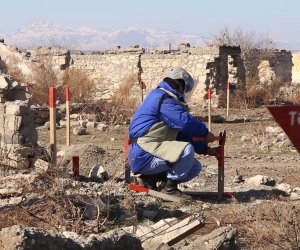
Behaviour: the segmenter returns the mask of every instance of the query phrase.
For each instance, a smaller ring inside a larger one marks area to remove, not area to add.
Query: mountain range
[[[81,27],[77,28],[71,27],[67,27],[56,24],[48,23],[44,21],[35,21],[21,28],[15,32],[8,34],[0,34],[0,38],[4,38],[7,44],[14,45],[21,49],[30,48],[42,45],[47,46],[61,46],[72,50],[93,51],[101,50],[111,48],[115,48],[119,46],[126,48],[132,45],[138,45],[146,49],[169,49],[169,43],[172,49],[176,49],[177,45],[181,43],[190,43],[192,47],[203,46],[208,39],[207,37],[193,34],[183,34],[178,32],[162,31],[152,29],[132,27],[122,30],[103,30],[87,27]],[[291,50],[300,50],[300,42],[287,42],[275,41],[275,48]]]
[[[184,34],[176,32],[159,31],[157,30],[132,27],[122,30],[102,30],[86,27],[75,28],[52,24],[42,21],[31,22],[29,25],[23,27],[17,31],[10,34],[0,34],[0,37],[4,37],[6,44],[14,45],[20,48],[29,48],[41,45],[50,46],[60,46],[72,49],[87,51],[92,51],[113,48],[120,46],[126,48],[132,45],[139,45],[146,49],[169,49],[169,42],[174,50],[179,43],[189,43],[193,46],[200,46],[204,44],[205,38],[197,35],[188,34]]]

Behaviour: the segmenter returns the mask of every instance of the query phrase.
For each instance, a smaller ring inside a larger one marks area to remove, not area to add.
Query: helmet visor
[[[188,85],[187,83],[184,94],[184,98],[185,102],[189,102],[193,93],[195,90],[198,83],[198,81],[197,80],[193,80],[193,84],[192,85]]]

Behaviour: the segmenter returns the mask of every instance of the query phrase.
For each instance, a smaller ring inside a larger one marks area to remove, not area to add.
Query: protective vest
[[[142,149],[155,156],[166,161],[171,163],[175,163],[179,158],[182,153],[188,142],[178,141],[176,140],[178,132],[178,129],[171,128],[167,126],[164,122],[160,121],[160,122],[154,124],[144,136],[137,138],[137,143]],[[172,98],[179,104],[187,109],[187,105],[179,101],[176,95],[165,89],[161,88],[163,90]]]

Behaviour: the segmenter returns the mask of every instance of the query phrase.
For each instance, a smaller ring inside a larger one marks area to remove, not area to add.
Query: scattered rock
[[[232,227],[233,226],[229,226],[225,227],[221,227],[214,230],[210,233],[204,236],[198,238],[185,248],[187,250],[201,249],[205,250],[218,249],[240,249],[240,243],[238,237],[238,233],[237,229]]]
[[[261,175],[257,175],[253,177],[251,177],[248,179],[246,179],[246,182],[251,185],[257,186],[262,185],[273,186],[277,183],[276,182],[273,178],[266,176]]]
[[[87,133],[86,134],[86,129],[82,127],[78,126],[77,126],[73,128],[73,134],[76,135],[86,135]]]
[[[156,211],[149,210],[145,210],[142,212],[142,216],[148,219],[152,220],[157,216],[158,212]]]
[[[38,173],[46,173],[48,170],[50,166],[50,163],[45,161],[41,159],[37,159],[34,164],[35,168],[35,171]]]
[[[100,123],[95,127],[102,132],[106,131],[108,127],[109,126],[103,123]]]
[[[242,175],[236,175],[234,178],[233,182],[236,183],[240,183],[245,181]]]
[[[89,178],[93,180],[93,181],[102,182],[108,180],[109,178],[108,172],[106,171],[102,165],[97,164],[90,170],[89,177]]]

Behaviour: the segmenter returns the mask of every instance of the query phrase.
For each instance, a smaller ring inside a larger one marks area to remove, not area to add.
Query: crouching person
[[[198,175],[201,170],[201,164],[195,157],[195,153],[200,154],[207,154],[217,156],[216,148],[209,148],[208,143],[218,139],[213,134],[209,132],[205,124],[197,119],[189,113],[186,102],[191,95],[195,87],[195,82],[189,73],[182,68],[177,67],[169,70],[163,80],[159,83],[158,87],[149,93],[132,118],[129,130],[129,136],[132,142],[129,152],[129,161],[132,172],[140,175],[143,185],[151,189],[158,190],[157,183],[161,183],[159,190],[165,193],[188,199],[190,197],[182,193],[178,188],[178,184],[189,181]],[[207,140],[194,142],[192,137],[203,137]]]

